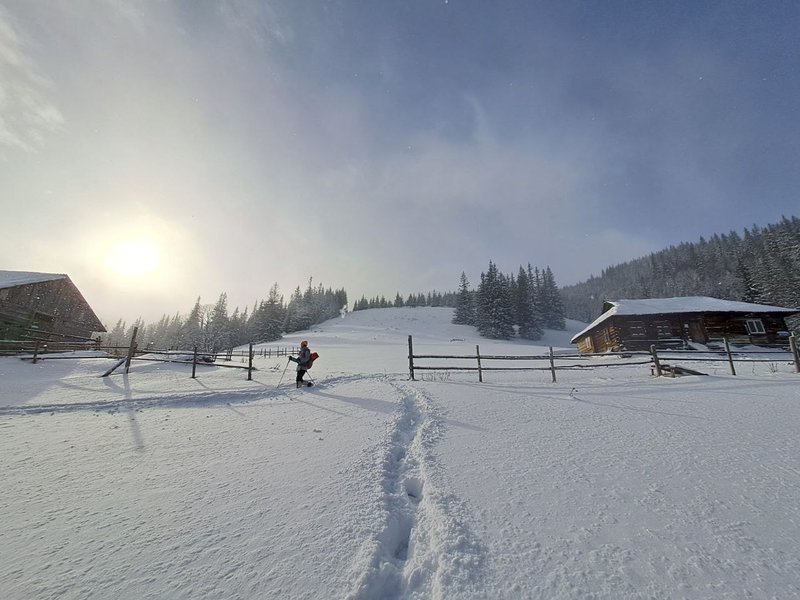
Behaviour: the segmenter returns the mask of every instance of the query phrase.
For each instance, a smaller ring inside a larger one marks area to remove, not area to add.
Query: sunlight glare
[[[158,268],[160,261],[160,254],[158,246],[149,238],[137,238],[124,240],[114,243],[109,250],[106,260],[106,265],[111,269],[119,274],[135,276],[148,274],[153,272]]]

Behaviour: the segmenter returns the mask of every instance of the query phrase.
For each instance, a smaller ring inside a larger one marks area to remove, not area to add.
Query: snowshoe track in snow
[[[356,590],[350,596],[351,600],[364,600],[374,598],[444,598],[444,580],[452,593],[459,585],[466,590],[479,578],[484,565],[484,552],[467,526],[468,516],[462,502],[452,495],[441,492],[443,468],[433,450],[444,432],[443,420],[433,402],[420,391],[400,384],[389,382],[400,398],[398,411],[387,432],[387,438],[378,448],[383,451],[378,457],[384,519],[383,529],[364,545],[364,555],[355,567]]]

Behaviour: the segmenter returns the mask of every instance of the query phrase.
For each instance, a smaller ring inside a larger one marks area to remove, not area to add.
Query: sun
[[[148,238],[131,238],[114,243],[109,249],[106,259],[106,265],[112,270],[122,275],[133,276],[146,275],[156,271],[160,263],[160,252],[156,243]]]

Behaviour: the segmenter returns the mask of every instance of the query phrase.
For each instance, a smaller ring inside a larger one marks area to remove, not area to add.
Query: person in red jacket
[[[313,385],[311,382],[304,381],[304,376],[311,363],[311,352],[308,346],[308,341],[303,340],[300,345],[300,350],[297,358],[290,356],[289,360],[297,363],[296,387],[300,387],[304,384],[309,387]]]

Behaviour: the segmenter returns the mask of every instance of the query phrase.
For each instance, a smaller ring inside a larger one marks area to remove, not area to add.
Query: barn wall
[[[683,318],[679,315],[638,315],[634,316],[616,316],[620,348],[627,350],[637,350],[648,351],[652,344],[659,348],[678,348],[684,346]]]
[[[767,313],[768,314],[737,314],[733,315],[719,314],[710,315],[705,318],[705,325],[709,338],[718,340],[724,337],[734,344],[788,344],[788,338],[778,333],[788,331],[783,315]],[[766,331],[762,334],[753,334],[748,332],[746,323],[747,319],[757,319],[761,321]]]
[[[578,346],[580,352],[600,352],[626,350],[637,351],[646,351],[653,345],[660,349],[688,347],[688,342],[720,342],[726,337],[733,345],[762,344],[775,344],[788,345],[788,336],[779,334],[788,330],[782,313],[695,313],[690,314],[642,315],[617,315],[609,319],[583,337]],[[748,319],[759,319],[764,327],[764,334],[755,334],[748,332],[746,323]]]
[[[5,339],[21,339],[21,337],[33,337],[41,339],[62,339],[66,337],[89,338],[94,331],[103,331],[103,327],[77,289],[67,278],[40,282],[0,289],[0,335]]]

